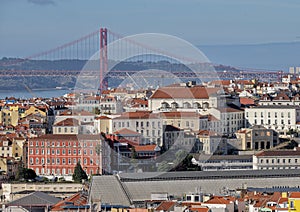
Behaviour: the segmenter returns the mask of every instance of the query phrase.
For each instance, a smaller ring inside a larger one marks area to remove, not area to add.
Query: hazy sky
[[[300,0],[294,0],[118,0],[0,0],[0,56],[27,56],[59,45],[78,38],[101,27],[106,27],[115,32],[125,35],[129,35],[137,33],[150,32],[166,33],[180,37],[196,45],[217,44],[239,44],[275,42],[288,42],[300,40]]]

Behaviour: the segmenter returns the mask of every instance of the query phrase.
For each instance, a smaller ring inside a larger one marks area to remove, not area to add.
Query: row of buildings
[[[223,80],[197,85],[193,82],[175,84],[151,90],[143,90],[135,91],[120,88],[104,91],[99,95],[74,93],[68,94],[63,97],[47,99],[39,98],[25,100],[10,98],[1,101],[0,120],[1,145],[0,152],[4,160],[9,160],[4,164],[15,164],[7,168],[1,167],[1,171],[12,177],[15,172],[18,161],[22,161],[28,168],[33,168],[38,175],[55,175],[72,176],[75,163],[80,162],[86,172],[90,175],[94,174],[111,173],[115,170],[134,171],[138,162],[141,171],[152,171],[156,166],[153,161],[168,152],[175,152],[183,149],[196,155],[220,155],[243,153],[253,155],[258,151],[271,149],[279,145],[282,138],[297,136],[298,128],[300,121],[300,103],[298,91],[291,87],[284,88],[285,83],[271,85],[254,81],[239,80],[235,81]],[[138,159],[133,165],[131,159]]]

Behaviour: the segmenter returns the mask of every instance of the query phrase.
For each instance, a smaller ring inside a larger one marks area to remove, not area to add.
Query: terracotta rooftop
[[[69,209],[76,209],[76,206],[86,206],[87,204],[87,196],[82,194],[83,193],[77,193],[57,203],[51,207],[51,211],[65,211]],[[79,208],[82,209],[84,208]]]
[[[241,97],[240,99],[240,103],[244,105],[251,105],[255,104],[255,101],[253,99],[244,97]]]
[[[194,118],[198,118],[199,116],[199,114],[194,112],[182,112],[177,111],[173,112],[165,112],[161,113],[163,118],[185,118],[183,117],[190,118],[188,117]]]
[[[298,156],[300,155],[300,151],[298,150],[272,150],[270,151],[263,151],[259,153],[255,154],[255,155],[259,157],[262,156]]]
[[[136,152],[146,152],[151,151],[149,152],[154,151],[155,151],[156,145],[136,145],[135,147],[134,145]]]
[[[82,139],[89,140],[100,140],[101,138],[102,137],[98,134],[99,135],[84,135],[78,134],[80,135],[70,134],[46,134],[35,138],[30,138],[30,140],[39,140],[37,141],[44,140],[60,140],[58,139],[67,140],[84,140]]]
[[[214,196],[209,200],[204,203],[211,204],[229,204],[232,202],[224,197]]]
[[[213,131],[205,130],[200,130],[198,133],[198,135],[203,136],[221,136],[221,135]]]
[[[117,119],[144,119],[155,118],[159,118],[159,114],[152,113],[148,111],[139,111],[135,112],[126,112],[121,114],[121,116],[114,118]]]
[[[289,198],[300,198],[300,192],[291,192],[289,196]]]
[[[160,210],[165,211],[170,210],[170,208],[174,206],[176,203],[177,202],[169,201],[165,201],[161,203],[156,209],[158,211],[162,211]]]
[[[108,119],[112,119],[106,116],[98,116],[100,117],[96,117],[95,120],[99,120]]]
[[[56,126],[79,126],[79,121],[77,119],[73,118],[68,118],[66,119],[61,121],[53,125]]]
[[[127,128],[123,128],[119,130],[114,132],[114,134],[125,135],[135,135],[139,136],[141,134],[137,132],[129,129]]]
[[[189,87],[183,87],[177,86],[179,87],[163,87],[156,90],[150,98],[151,99],[200,99],[208,99],[210,95],[214,94],[218,94],[216,93],[222,89],[218,88],[207,88],[199,86]]]

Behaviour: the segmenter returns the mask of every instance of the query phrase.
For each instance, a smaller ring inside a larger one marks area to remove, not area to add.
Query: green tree
[[[37,175],[36,174],[34,170],[33,169],[29,169],[25,168],[23,163],[20,163],[18,169],[18,171],[16,175],[16,180],[19,180],[23,178],[26,179],[32,179],[36,178]]]
[[[131,153],[131,158],[133,159],[137,159],[138,156],[134,146],[132,146]]]
[[[88,177],[84,170],[82,168],[80,163],[79,161],[76,165],[74,172],[72,176],[73,180],[75,181],[73,182],[78,182],[78,183],[82,182],[83,179],[86,180],[88,179]]]

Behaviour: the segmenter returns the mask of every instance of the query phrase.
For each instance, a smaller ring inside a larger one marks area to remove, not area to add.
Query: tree
[[[138,156],[134,146],[132,146],[131,153],[131,158],[133,159],[137,159]]]
[[[74,170],[74,172],[72,176],[72,177],[75,183],[76,182],[81,183],[83,179],[86,180],[88,179],[88,177],[84,170],[82,168],[80,162],[78,162]]]
[[[25,168],[24,167],[23,163],[20,163],[18,169],[18,171],[16,175],[16,180],[19,180],[23,178],[27,180],[28,179],[32,179],[36,178],[37,175],[36,174],[34,170],[33,169],[29,169]]]

